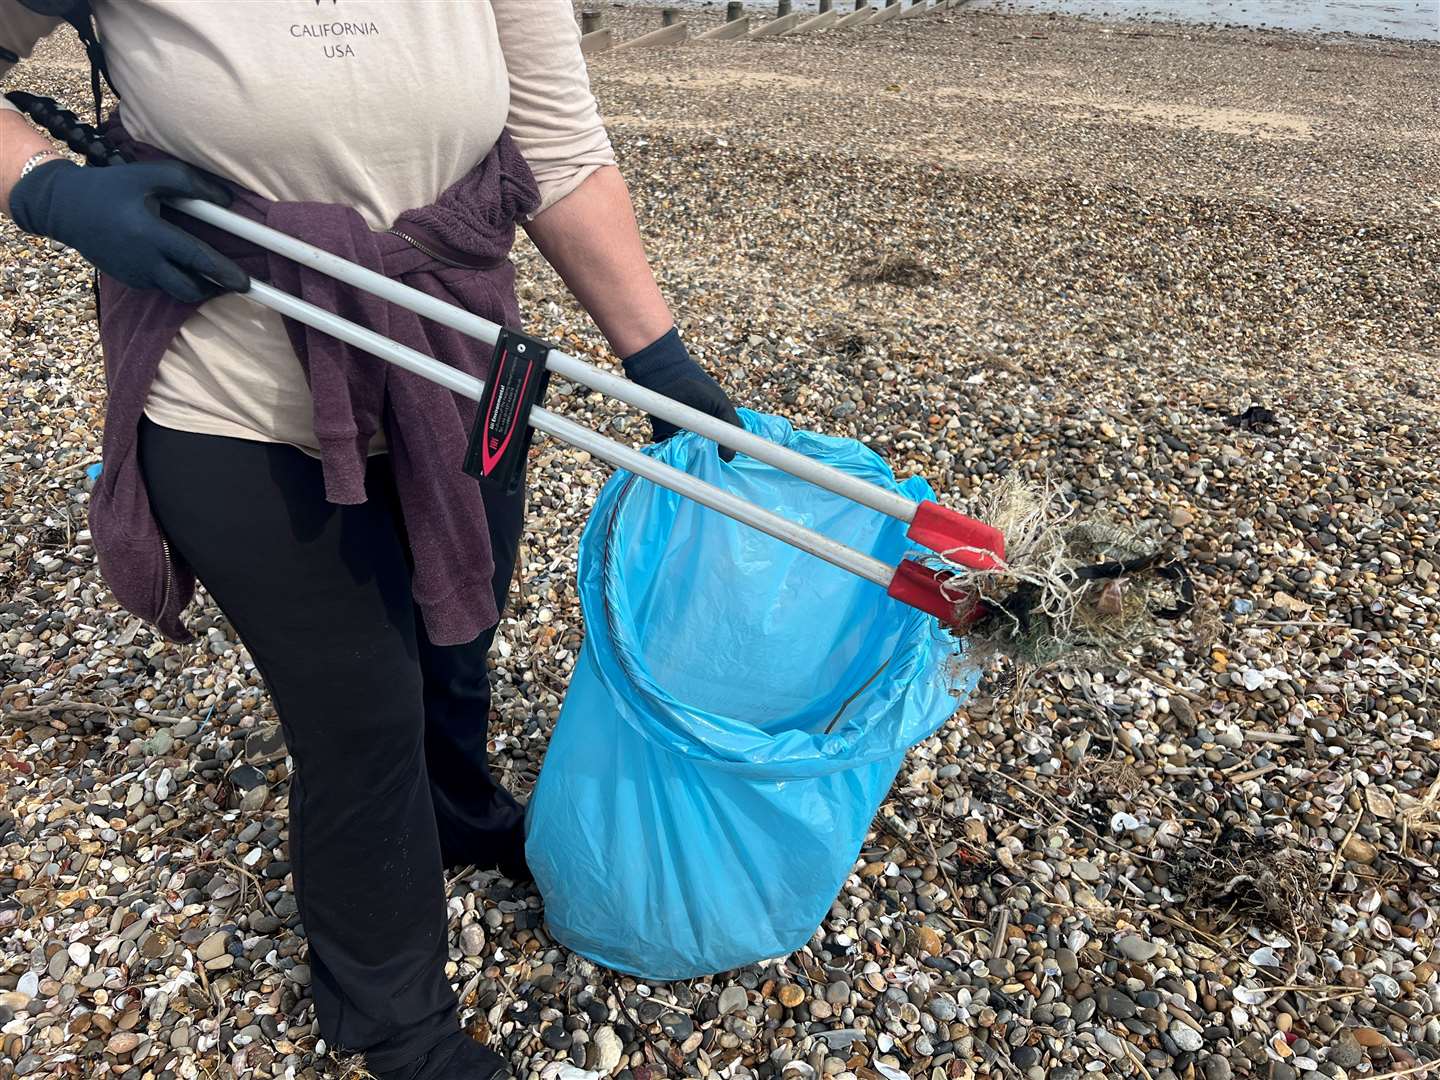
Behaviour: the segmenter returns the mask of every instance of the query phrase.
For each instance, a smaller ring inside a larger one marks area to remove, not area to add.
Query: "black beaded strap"
[[[89,165],[100,166],[126,163],[125,159],[94,125],[84,122],[73,111],[63,108],[53,99],[20,91],[11,91],[4,96],[18,109],[72,150],[85,156]]]
[[[102,107],[102,80],[119,96],[110,77],[103,45],[99,39],[94,14],[89,0],[19,0],[23,5],[42,15],[61,18],[73,27],[84,46],[91,66],[91,86],[95,111],[95,122],[100,124]],[[18,62],[18,58],[10,49],[1,50],[12,63]]]

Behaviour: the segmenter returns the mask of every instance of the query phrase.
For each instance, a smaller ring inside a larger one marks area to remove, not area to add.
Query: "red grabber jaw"
[[[957,614],[964,596],[952,590],[948,595],[944,586],[955,576],[954,572],[941,568],[929,567],[908,558],[900,563],[887,589],[891,597],[936,617],[944,627],[956,632],[964,632],[983,615],[983,606],[979,604],[970,605],[970,610],[963,618]]]
[[[977,570],[1001,569],[1005,564],[1005,543],[1003,533],[994,527],[931,501],[920,502],[906,535],[922,546],[958,564]]]
[[[977,570],[997,569],[1004,566],[1004,538],[1000,530],[931,501],[920,503],[907,534],[910,539],[960,565]],[[928,566],[911,558],[900,563],[887,589],[890,596],[934,616],[948,629],[963,632],[982,615],[982,605],[972,604],[966,618],[957,618],[957,612],[962,598],[953,589],[947,593],[945,587],[956,575],[953,570]]]

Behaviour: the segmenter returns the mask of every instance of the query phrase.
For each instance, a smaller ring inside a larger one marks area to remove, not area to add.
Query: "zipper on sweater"
[[[471,265],[467,265],[446,257],[436,252],[426,245],[396,228],[392,227],[386,231],[402,239],[418,250],[437,261],[456,268],[473,270],[478,268]]]
[[[171,550],[167,539],[162,534],[160,539],[165,560],[165,581],[162,593],[162,598],[157,621],[163,616],[171,594],[173,578]]]

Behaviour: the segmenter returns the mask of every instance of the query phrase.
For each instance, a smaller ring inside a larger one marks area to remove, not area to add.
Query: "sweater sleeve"
[[[531,218],[569,194],[599,167],[615,164],[615,157],[590,85],[572,0],[491,0],[509,81],[510,103],[506,126],[534,173],[541,196],[541,204]]]
[[[30,56],[35,44],[65,21],[59,17],[41,15],[27,9],[18,3],[0,3],[0,47],[13,53],[24,59]],[[0,59],[0,81],[4,78],[15,65],[6,59]],[[18,112],[13,105],[0,94],[0,109]]]

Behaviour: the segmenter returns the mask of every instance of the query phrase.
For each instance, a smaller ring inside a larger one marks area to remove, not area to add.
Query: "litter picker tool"
[[[549,375],[561,376],[669,421],[786,472],[909,524],[908,535],[917,543],[971,568],[994,568],[1003,564],[1003,538],[998,530],[932,502],[914,502],[609,373],[538,340],[497,325],[471,313],[215,205],[198,200],[176,200],[175,207],[210,224],[495,347],[490,379],[486,383],[256,279],[244,296],[477,402],[477,419],[465,468],[484,482],[512,483],[529,442],[527,426],[552,436],[885,587],[892,596],[946,620],[954,614],[955,602],[941,588],[948,574],[909,558],[894,567],[700,480],[541,406],[540,399]]]
[[[495,347],[490,380],[483,381],[254,278],[245,294],[251,300],[477,402],[476,420],[464,468],[483,483],[514,484],[534,429],[543,432],[885,588],[890,596],[932,615],[952,630],[967,630],[1007,609],[1005,604],[970,591],[964,581],[973,574],[1005,575],[1009,569],[1002,530],[932,501],[918,503],[626,380],[532,337],[507,328],[215,204],[193,199],[166,200],[177,210],[297,263]],[[540,401],[551,374],[578,383],[907,524],[907,537],[932,554],[889,564],[701,480],[545,408]],[[92,127],[49,99],[14,91],[8,99],[94,165],[122,164],[126,160]],[[1093,566],[1060,574],[1075,586],[1152,568],[1157,561],[1150,553],[1111,547],[1090,558]],[[1011,622],[1024,622],[1044,609],[1041,583],[1032,583],[1017,612],[1008,612]]]

